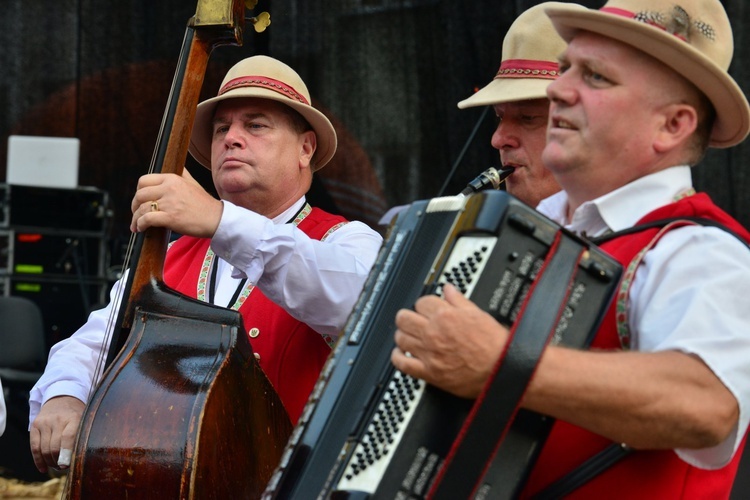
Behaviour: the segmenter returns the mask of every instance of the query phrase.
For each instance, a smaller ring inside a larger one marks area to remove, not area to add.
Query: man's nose
[[[557,103],[562,102],[571,102],[575,95],[572,85],[572,77],[569,72],[565,72],[547,86],[547,95],[550,101]]]
[[[498,123],[491,139],[491,145],[498,150],[517,148],[519,145],[519,138],[514,127],[506,121],[502,121]]]
[[[242,131],[242,127],[236,124],[231,124],[228,128],[225,137],[225,143],[236,147],[240,146],[244,143]]]

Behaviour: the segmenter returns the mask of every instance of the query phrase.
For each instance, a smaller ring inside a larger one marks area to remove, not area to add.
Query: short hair
[[[290,124],[295,132],[299,134],[309,131],[314,131],[313,127],[310,124],[301,114],[291,107],[276,101],[272,101],[280,111],[287,117]]]
[[[704,157],[709,145],[716,117],[715,108],[707,96],[694,84],[671,68],[664,65],[651,56],[640,51],[646,58],[660,68],[664,75],[669,75],[670,87],[662,87],[663,99],[668,102],[683,104],[691,107],[695,110],[697,117],[696,128],[688,139],[686,146],[685,156],[682,161],[691,166],[698,164]],[[677,88],[671,84],[676,84]]]
[[[696,110],[698,117],[698,124],[689,144],[690,154],[686,162],[692,166],[698,164],[704,157],[709,146],[710,141],[717,114],[715,108],[706,95],[699,90],[691,83],[689,84],[694,87],[695,98],[691,104]]]

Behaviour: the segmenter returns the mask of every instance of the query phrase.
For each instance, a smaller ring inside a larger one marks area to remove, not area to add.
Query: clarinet
[[[490,167],[474,179],[468,183],[466,187],[462,190],[460,194],[465,196],[485,189],[498,189],[508,176],[513,173],[515,169],[514,167],[510,167],[498,170],[494,167]]]

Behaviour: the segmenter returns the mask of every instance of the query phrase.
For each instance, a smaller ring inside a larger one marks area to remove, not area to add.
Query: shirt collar
[[[304,195],[299,199],[287,209],[272,219],[273,224],[283,224],[289,222],[302,208],[306,202],[306,198]]]
[[[609,230],[618,231],[634,226],[637,221],[650,212],[675,200],[678,195],[692,187],[690,166],[675,166],[643,177],[593,200],[583,203],[574,213],[571,221],[566,220],[567,195],[563,190],[540,202],[537,210],[569,229],[578,233],[584,232],[591,237],[598,236]]]

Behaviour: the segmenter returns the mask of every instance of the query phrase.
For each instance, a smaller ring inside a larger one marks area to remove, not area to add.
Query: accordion
[[[613,297],[621,274],[621,266],[593,245],[567,231],[503,191],[485,191],[469,196],[436,198],[412,203],[393,223],[353,311],[318,380],[263,498],[363,498],[511,498],[519,491],[554,419],[517,408],[541,353],[549,343],[585,348],[591,341]],[[444,283],[452,283],[474,303],[510,329],[510,340],[482,397],[474,401],[457,397],[396,370],[390,362],[397,310],[410,307],[424,293],[441,294]]]

